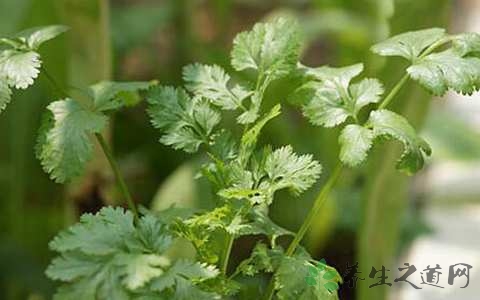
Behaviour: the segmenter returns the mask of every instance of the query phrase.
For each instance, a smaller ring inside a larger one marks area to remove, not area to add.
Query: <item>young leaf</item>
[[[351,124],[346,126],[339,137],[339,142],[341,146],[340,156],[340,160],[344,163],[352,167],[357,165],[364,161],[370,148],[371,148],[373,139],[374,138],[372,130],[363,127],[355,124]]]
[[[170,145],[175,149],[181,149],[187,152],[196,152],[202,143],[210,143],[209,139],[212,134],[215,127],[220,121],[220,114],[212,108],[208,102],[203,99],[197,98],[191,99],[183,89],[177,89],[168,87],[156,87],[151,90],[147,98],[149,103],[148,112],[150,116],[152,124],[157,128],[162,130],[166,133],[161,137],[160,142],[166,145]]]
[[[311,99],[296,99],[295,102],[304,103],[303,108],[304,115],[315,125],[329,127],[333,127],[342,123],[350,116],[356,119],[358,113],[362,108],[370,103],[377,103],[384,91],[381,83],[376,79],[364,79],[358,83],[350,84],[351,80],[363,71],[363,64],[358,64],[340,68],[322,67],[314,69],[301,66],[301,69],[306,77],[311,79],[321,81],[304,85],[299,88],[303,91],[295,93],[298,96],[311,97]],[[306,89],[312,89],[312,92],[307,92]]]
[[[94,111],[105,111],[118,109],[129,104],[128,100],[136,97],[138,92],[141,91],[146,90],[156,84],[156,81],[146,82],[119,82],[103,81],[89,87],[89,91],[94,102]]]
[[[312,155],[298,155],[294,153],[291,146],[284,146],[284,147],[277,149],[266,158],[265,166],[265,170],[269,178],[272,185],[271,189],[276,190],[287,188],[295,194],[300,194],[312,186],[320,176],[322,169],[320,164],[313,159]]]
[[[104,115],[86,110],[74,100],[68,98],[63,100],[57,101],[52,103],[47,107],[51,114],[51,118],[49,117],[44,119],[45,124],[42,126],[38,142],[37,155],[45,171],[50,174],[52,179],[59,183],[63,183],[83,173],[86,162],[90,160],[92,153],[93,147],[90,135],[96,133],[100,133],[106,124],[107,119]]]
[[[258,138],[264,126],[271,120],[277,116],[281,113],[281,105],[277,104],[271,109],[269,113],[265,114],[257,123],[246,132],[242,135],[239,153],[239,162],[241,166],[245,166],[250,158],[256,146]]]
[[[226,233],[234,235],[239,231],[239,218],[241,218],[241,211],[238,209],[234,209],[233,206],[226,204],[226,205],[218,207],[210,211],[192,217],[186,220],[178,220],[176,230],[180,235],[190,241],[196,249],[200,260],[210,264],[214,264],[218,262],[219,256],[224,246],[221,241],[224,239]]]
[[[433,28],[416,31],[406,32],[390,38],[375,45],[370,49],[375,53],[384,56],[401,56],[411,61],[412,62],[419,57],[424,50],[435,43],[446,37],[445,30],[440,28]]]
[[[373,127],[373,134],[375,138],[384,136],[398,140],[404,144],[404,151],[400,159],[397,164],[398,169],[408,174],[412,174],[415,173],[423,167],[425,156],[431,156],[431,150],[428,144],[416,134],[415,130],[408,122],[405,118],[393,112],[386,110],[378,110],[371,113],[368,123]]]
[[[229,88],[228,84],[230,80],[230,76],[220,67],[216,65],[211,66],[198,64],[192,64],[183,68],[183,78],[186,83],[187,90],[198,96],[208,99],[214,104],[226,110],[234,110],[240,108],[246,109],[241,102],[252,94],[237,84],[233,88]]]
[[[231,62],[233,67],[239,71],[247,69],[253,69],[258,71],[259,75],[267,77],[271,80],[284,76],[294,69],[298,60],[300,50],[299,33],[298,25],[294,21],[282,18],[279,18],[271,22],[256,24],[251,31],[241,33],[236,36],[231,54],[232,58]]]
[[[6,50],[0,53],[0,75],[6,79],[8,85],[13,86],[18,89],[24,89],[33,84],[35,78],[37,78],[41,64],[40,55],[34,51],[24,52],[13,50]]]
[[[264,151],[262,161],[251,171],[243,169],[241,165],[236,165],[236,167],[231,169],[231,174],[230,186],[217,193],[222,197],[229,199],[247,199],[253,204],[263,203],[268,205],[272,202],[275,191],[282,189],[288,188],[294,195],[298,195],[313,185],[316,181],[321,173],[321,165],[313,159],[311,155],[299,155],[295,154],[290,146],[285,146],[272,152],[269,150]]]
[[[6,79],[0,78],[0,113],[4,110],[11,99],[12,92],[10,88],[7,83]]]
[[[19,39],[28,49],[35,50],[39,48],[39,46],[65,32],[69,29],[67,26],[57,25],[49,25],[51,26],[37,27],[28,29],[19,33],[14,36],[14,38]]]

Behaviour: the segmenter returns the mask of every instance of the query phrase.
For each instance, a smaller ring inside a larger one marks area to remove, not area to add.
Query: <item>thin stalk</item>
[[[293,240],[290,244],[286,252],[287,256],[292,256],[301,241],[309,228],[312,224],[329,195],[333,187],[336,183],[339,178],[343,168],[341,163],[338,163],[328,180],[315,200],[312,208],[309,212],[304,221],[302,225],[296,234]]]
[[[221,266],[221,270],[222,274],[226,275],[228,266],[229,259],[233,244],[234,240],[234,236],[228,233],[227,232],[226,245],[222,254]]]
[[[387,96],[380,105],[379,108],[380,109],[386,108],[395,97],[401,89],[407,82],[409,78],[409,74],[407,72],[401,79],[393,88]]]
[[[42,72],[47,79],[50,83],[53,89],[54,90],[58,93],[61,98],[63,98],[68,97],[68,93],[62,88],[50,74],[46,69],[46,68],[42,66],[41,69]]]
[[[329,195],[333,187],[338,180],[343,169],[342,164],[338,163],[334,170],[316,198],[312,208],[309,212],[300,228],[296,234],[294,238],[290,244],[286,252],[286,256],[292,256],[306,233],[312,224]],[[271,300],[273,296],[274,292],[274,278],[272,277],[267,288],[264,299],[267,300]]]
[[[420,56],[419,58],[423,58],[431,53],[441,46],[451,41],[452,41],[452,36],[447,36],[439,40],[430,46],[425,50],[423,52]]]
[[[104,153],[108,160],[116,179],[118,185],[123,196],[131,211],[134,213],[135,219],[139,219],[139,215],[135,204],[133,200],[125,182],[120,172],[119,168],[107,143],[104,138],[100,133],[96,133],[95,135]]]

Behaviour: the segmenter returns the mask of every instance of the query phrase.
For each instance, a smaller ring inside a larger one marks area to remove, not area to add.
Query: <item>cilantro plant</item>
[[[58,254],[46,271],[47,276],[62,283],[54,299],[245,299],[245,277],[254,277],[257,283],[254,299],[337,299],[336,286],[342,281],[336,270],[313,257],[299,244],[339,178],[344,167],[356,167],[365,161],[373,145],[387,139],[399,141],[405,148],[396,165],[399,170],[410,175],[420,170],[432,150],[404,117],[388,109],[389,104],[409,79],[416,81],[434,95],[443,95],[448,89],[469,95],[480,88],[480,35],[472,33],[448,36],[442,28],[404,33],[373,46],[371,51],[384,56],[401,56],[409,62],[406,74],[387,94],[380,80],[373,78],[358,79],[364,68],[363,64],[341,67],[308,67],[299,62],[302,43],[298,26],[294,21],[280,18],[268,23],[257,23],[251,31],[240,33],[233,41],[231,64],[235,72],[246,72],[251,80],[237,81],[220,66],[193,64],[183,68],[184,87],[161,86],[154,82],[101,82],[88,88],[86,99],[77,99],[60,90],[65,97],[48,105],[40,127],[36,152],[45,171],[58,183],[65,183],[81,175],[92,155],[95,139],[99,143],[108,159],[128,209],[105,207],[95,214],[83,214],[79,223],[60,233],[50,242],[50,248]],[[198,173],[211,183],[217,206],[211,211],[193,211],[174,207],[155,213],[145,209],[139,211],[129,192],[108,144],[101,134],[112,113],[138,103],[139,95],[146,96],[151,124],[159,130],[160,143],[188,153],[202,153],[205,159]],[[312,154],[297,154],[291,145],[259,146],[263,126],[282,113],[280,102],[267,108],[263,100],[271,83],[283,78],[297,78],[301,83],[288,98],[298,105],[307,119],[314,125],[329,128],[341,126],[339,162],[327,179],[300,229],[295,233],[281,227],[269,218],[268,212],[277,191],[286,189],[296,198],[318,181],[323,169]],[[4,110],[11,97],[13,88],[24,89],[31,85],[41,70],[41,58],[36,50],[42,44],[66,30],[62,25],[31,29],[0,41],[0,108]],[[234,240],[246,235],[263,236],[253,248],[250,257],[237,265],[229,264]],[[172,259],[168,252],[177,238],[189,241],[196,250],[195,258]],[[242,134],[229,131],[222,123],[222,119],[233,114]],[[282,235],[292,241],[287,245],[278,240]],[[314,275],[316,284],[307,284],[306,280]],[[55,80],[45,73],[55,88]],[[359,113],[367,110],[368,119]],[[264,286],[262,277],[271,281]]]

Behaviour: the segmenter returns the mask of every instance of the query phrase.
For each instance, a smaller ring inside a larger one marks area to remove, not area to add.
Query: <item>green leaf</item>
[[[154,254],[137,254],[139,253],[132,254],[128,254],[119,254],[116,258],[116,265],[123,269],[123,272],[119,272],[119,275],[124,277],[121,283],[130,290],[134,290],[142,287],[154,278],[159,276],[164,273],[163,268],[169,267],[170,261],[165,257]]]
[[[355,103],[354,115],[357,115],[360,110],[365,106],[371,103],[378,103],[381,99],[381,95],[385,92],[382,84],[379,80],[375,79],[368,78],[364,79],[358,83],[352,84],[349,89],[351,97]]]
[[[12,92],[8,85],[6,80],[2,78],[0,78],[0,113],[4,110],[11,99]]]
[[[393,112],[386,110],[379,110],[371,112],[368,124],[372,125],[374,137],[384,137],[393,138],[403,143],[404,145],[404,151],[397,164],[398,169],[410,175],[416,172],[422,168],[424,164],[425,156],[431,156],[431,150],[429,146],[422,138],[418,137],[414,129],[405,118]]]
[[[129,99],[136,97],[139,91],[147,90],[157,83],[155,81],[147,82],[119,82],[103,81],[89,87],[94,104],[94,111],[101,111],[114,110],[129,105]]]
[[[41,64],[40,55],[35,51],[24,52],[13,50],[6,50],[0,53],[0,75],[7,80],[8,85],[13,86],[18,89],[25,89],[34,83],[34,79],[38,77],[39,71]]]
[[[192,243],[196,249],[200,260],[210,264],[214,264],[218,262],[220,252],[221,252],[224,246],[221,242],[225,234],[226,233],[235,234],[239,231],[238,223],[239,225],[238,218],[241,218],[241,211],[227,204],[201,214],[199,214],[185,220],[178,220],[176,229],[180,236],[184,237]]]
[[[428,90],[435,95],[443,95],[450,89],[463,94],[471,94],[480,88],[480,58],[473,56],[479,54],[480,50],[480,35],[475,33],[467,33],[454,36],[447,36],[443,29],[434,28],[402,34],[380,43],[374,46],[372,50],[381,55],[397,55],[402,56],[410,60],[413,64],[406,70],[411,78],[417,81]],[[443,44],[451,40],[452,42],[451,48],[438,53],[429,53],[434,50],[431,46]],[[430,46],[428,53],[423,52]]]
[[[368,152],[372,145],[373,137],[374,139],[373,133],[371,130],[358,125],[351,124],[346,126],[339,137],[339,142],[341,146],[340,155],[340,160],[344,163],[350,166],[356,166],[365,160]]]
[[[297,23],[291,20],[280,18],[268,23],[257,23],[251,31],[239,33],[233,41],[234,46],[231,54],[232,58],[231,62],[233,67],[239,71],[247,69],[253,69],[258,71],[259,75],[267,77],[272,80],[285,76],[295,68],[300,52],[299,29]]]
[[[294,101],[302,104],[304,114],[313,124],[328,127],[333,127],[344,122],[349,116],[356,119],[359,111],[366,105],[379,102],[380,98],[384,91],[383,86],[377,79],[366,79],[354,84],[350,84],[351,80],[363,71],[363,63],[340,68],[322,67],[316,69],[301,66],[300,69],[308,79],[313,80],[302,86],[294,93],[294,97],[298,97]]]
[[[362,72],[364,68],[363,64],[361,63],[349,66],[337,68],[326,66],[321,67],[317,68],[311,68],[301,65],[299,67],[300,72],[302,72],[307,78],[314,79],[321,82],[328,88],[334,89],[341,88],[344,92],[349,85],[351,80]]]
[[[304,116],[308,118],[310,122],[314,125],[328,127],[326,128],[334,127],[345,122],[349,115],[348,111],[346,111],[341,102],[336,91],[327,89],[318,89],[315,94],[315,97],[310,100],[310,102],[302,107]]]
[[[227,131],[223,129],[216,134],[214,138],[214,143],[211,148],[212,154],[217,158],[224,162],[227,162],[237,157],[238,153],[238,148],[236,143],[231,133],[232,132]]]
[[[317,161],[313,160],[313,156],[309,154],[305,155],[298,155],[294,153],[291,146],[284,146],[284,147],[277,149],[266,158],[265,166],[265,170],[268,175],[273,190],[277,190],[287,188],[292,192],[297,195],[303,192],[312,186],[320,176],[322,169],[321,165]]]
[[[69,29],[67,26],[57,25],[49,25],[51,26],[37,27],[31,28],[21,32],[15,35],[14,37],[21,40],[25,45],[27,47],[32,50],[36,50],[41,45],[45,42],[50,40],[65,32]]]
[[[86,163],[92,157],[93,146],[90,135],[96,133],[100,133],[106,124],[107,118],[103,115],[86,110],[75,101],[68,98],[67,99],[54,102],[47,107],[51,114],[51,117],[46,118],[41,130],[38,141],[37,150],[37,155],[45,171],[49,173],[52,179],[59,183],[63,183],[72,179],[82,174]]]
[[[243,106],[242,101],[249,97],[251,93],[240,86],[236,85],[231,88],[228,85],[231,77],[220,67],[216,65],[211,66],[198,64],[192,64],[183,68],[183,80],[187,83],[185,88],[197,96],[203,97],[209,100],[214,104],[226,110],[234,110],[240,108],[246,109]]]
[[[83,215],[80,222],[58,235],[50,244],[51,248],[61,254],[53,260],[46,272],[48,277],[64,282],[57,292],[55,299],[70,299],[75,296],[82,296],[86,300],[94,300],[98,298],[132,299],[132,292],[148,285],[153,279],[158,277],[166,271],[170,264],[169,260],[161,254],[171,245],[171,234],[166,230],[166,226],[150,215],[145,216],[140,219],[137,226],[134,225],[132,213],[119,208],[106,207],[95,215],[88,214]],[[89,291],[81,291],[87,287]]]
[[[480,53],[480,34],[476,33],[464,33],[452,37],[453,48],[462,56],[464,56],[470,53],[474,53],[478,54],[479,51]]]
[[[222,197],[229,199],[247,199],[253,204],[263,203],[264,204],[270,204],[273,200],[274,193],[278,190],[288,188],[294,195],[298,195],[313,185],[316,181],[321,173],[321,165],[313,159],[312,155],[299,155],[295,154],[290,146],[285,146],[272,152],[269,148],[266,148],[261,155],[260,161],[252,160],[253,171],[245,170],[240,164],[233,164],[230,170],[230,179],[228,187],[220,190],[218,194]]]
[[[406,32],[390,38],[375,45],[370,49],[375,53],[384,56],[401,56],[413,62],[417,58],[418,58],[425,49],[446,37],[445,30],[440,28],[432,28],[416,31]]]
[[[480,58],[474,57],[463,57],[459,52],[454,49],[449,49],[439,53],[433,53],[417,61],[411,66],[407,70],[412,79],[416,80],[428,90],[435,95],[444,95],[448,89],[452,89],[458,93],[467,94],[471,94],[480,88]],[[469,45],[464,45],[461,51],[465,51]]]
[[[172,146],[175,149],[181,149],[187,152],[196,152],[202,143],[208,143],[216,125],[220,122],[220,116],[218,112],[213,109],[205,99],[195,98],[191,99],[184,90],[166,86],[152,88],[147,98],[149,103],[148,113],[155,128],[161,129],[164,133],[160,140],[161,143]]]

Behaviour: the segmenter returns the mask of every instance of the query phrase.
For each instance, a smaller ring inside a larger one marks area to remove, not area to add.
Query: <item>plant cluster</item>
[[[67,96],[48,105],[39,132],[36,153],[44,169],[55,182],[64,183],[82,174],[93,153],[94,138],[99,142],[108,159],[129,209],[106,207],[95,214],[84,214],[77,224],[60,233],[49,245],[58,254],[46,271],[47,276],[62,283],[54,299],[229,299],[253,297],[267,299],[337,299],[336,289],[341,281],[340,275],[323,261],[317,261],[299,244],[340,175],[344,165],[354,167],[364,162],[372,145],[389,138],[403,143],[404,150],[397,164],[397,169],[411,175],[422,168],[426,157],[431,155],[431,149],[404,117],[387,108],[403,85],[411,78],[436,95],[442,95],[448,90],[469,94],[480,89],[480,35],[472,33],[448,36],[443,29],[429,29],[401,34],[373,46],[371,51],[384,56],[401,56],[409,61],[407,73],[385,97],[383,84],[376,78],[355,79],[363,72],[363,64],[335,68],[327,66],[309,67],[299,63],[302,45],[300,30],[294,21],[280,18],[270,22],[256,24],[252,30],[238,34],[233,43],[231,65],[236,72],[246,72],[251,80],[237,81],[218,65],[191,64],[183,69],[184,87],[161,86],[154,82],[101,82],[88,88],[88,100],[78,100]],[[202,152],[206,158],[198,173],[210,182],[215,193],[217,206],[212,211],[195,211],[173,207],[156,213],[144,209],[138,212],[109,147],[101,135],[112,113],[138,103],[143,94],[148,101],[148,112],[152,125],[160,131],[160,143],[191,153]],[[281,104],[265,107],[264,96],[271,83],[283,78],[296,78],[301,84],[287,98],[300,107],[305,117],[314,125],[330,128],[341,126],[339,164],[330,174],[299,231],[295,233],[281,227],[269,218],[268,212],[278,190],[288,189],[293,196],[299,196],[316,182],[322,172],[322,166],[310,154],[297,154],[291,145],[260,146],[259,141],[264,126],[281,113]],[[0,110],[4,109],[11,98],[12,88],[24,89],[31,85],[39,73],[41,62],[37,47],[67,30],[60,25],[33,29],[0,40]],[[234,240],[246,235],[261,236],[249,257],[237,266],[228,265]],[[196,249],[196,257],[173,260],[167,253],[176,239],[186,239]],[[236,123],[243,129],[239,135],[222,127],[222,118],[236,113]],[[254,291],[246,292],[245,280],[253,276],[258,283]],[[320,281],[313,285],[305,283],[313,268]],[[288,248],[278,241],[280,236],[293,236]],[[262,285],[262,278],[272,278],[267,286]],[[362,118],[361,111],[368,109],[368,118]]]

